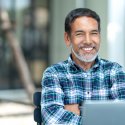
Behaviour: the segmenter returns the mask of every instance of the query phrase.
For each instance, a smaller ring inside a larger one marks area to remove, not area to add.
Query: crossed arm
[[[65,110],[67,110],[74,113],[78,115],[80,115],[79,104],[69,104],[64,106]]]
[[[79,104],[69,104],[65,105],[64,102],[64,93],[61,88],[60,84],[56,84],[58,83],[58,77],[55,75],[51,73],[46,73],[43,78],[42,81],[42,97],[41,110],[43,121],[44,124],[49,125],[53,123],[53,124],[72,125],[81,125],[81,119],[79,107]]]

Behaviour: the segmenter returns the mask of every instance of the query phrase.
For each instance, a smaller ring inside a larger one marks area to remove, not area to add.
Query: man
[[[68,60],[53,65],[45,70],[42,81],[42,100],[41,104],[42,108],[42,115],[43,121],[45,125],[82,125],[81,119],[79,107],[81,103],[85,100],[100,100],[121,99],[125,99],[125,73],[120,65],[114,62],[111,62],[107,60],[102,59],[98,57],[98,53],[100,45],[100,19],[96,12],[86,8],[77,8],[79,9],[72,10],[67,16],[65,20],[65,30],[64,37],[66,45],[71,48],[71,53]],[[83,122],[84,124],[84,119]]]

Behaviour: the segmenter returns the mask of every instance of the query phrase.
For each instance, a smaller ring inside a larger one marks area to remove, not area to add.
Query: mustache
[[[96,48],[96,45],[94,44],[79,44],[78,47],[79,49],[86,48]]]

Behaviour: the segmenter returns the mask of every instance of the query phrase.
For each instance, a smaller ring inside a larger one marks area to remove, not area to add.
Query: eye
[[[84,35],[84,33],[80,32],[78,33],[76,33],[75,36],[78,37],[83,37]]]
[[[98,32],[93,32],[90,34],[94,35],[98,35]]]

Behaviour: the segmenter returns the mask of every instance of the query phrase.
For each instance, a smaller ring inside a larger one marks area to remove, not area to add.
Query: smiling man
[[[76,19],[71,25],[72,30],[71,33],[65,32],[65,41],[68,47],[69,46],[71,45],[72,49],[72,56],[73,60],[84,69],[88,68],[88,69],[92,66],[94,61],[96,58],[97,57],[100,44],[100,29],[98,29],[98,22],[94,19],[90,17],[83,16]],[[88,66],[88,67],[86,66],[87,64]]]
[[[80,125],[84,124],[84,118],[82,123],[79,106],[81,105],[84,100],[104,100],[125,99],[125,73],[122,67],[117,63],[102,59],[98,56],[98,52],[100,47],[100,18],[97,13],[87,8],[79,8],[71,11],[67,16],[65,20],[65,30],[64,37],[66,45],[71,48],[71,53],[69,57],[66,61],[60,62],[49,67],[45,71],[43,75],[42,82],[42,100],[41,104],[42,108],[41,113],[42,111],[43,124],[48,125]]]

